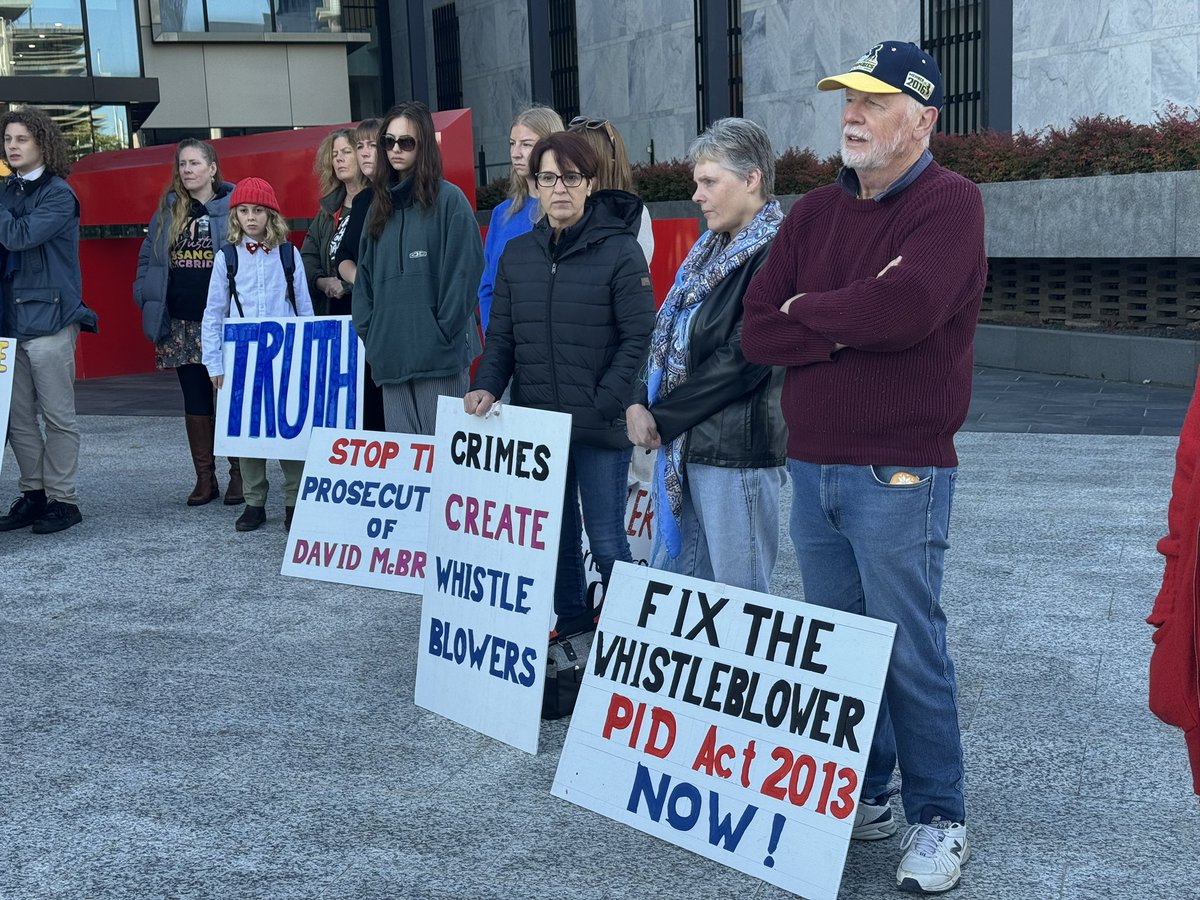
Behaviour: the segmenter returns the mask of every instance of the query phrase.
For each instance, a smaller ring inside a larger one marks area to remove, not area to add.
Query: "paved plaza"
[[[783,898],[782,891],[549,795],[567,722],[545,723],[537,757],[496,742],[413,705],[420,598],[279,576],[285,539],[278,492],[268,502],[269,525],[252,535],[233,532],[239,508],[183,505],[193,479],[173,374],[82,382],[81,525],[56,536],[0,534],[0,898]],[[1200,806],[1191,794],[1182,734],[1159,723],[1146,709],[1150,628],[1144,624],[1162,572],[1154,541],[1163,533],[1176,439],[1190,391],[979,369],[970,419],[958,442],[961,460],[944,594],[960,687],[972,851],[956,899],[1200,897]],[[893,899],[899,837],[849,849],[841,897]],[[784,540],[774,593],[803,596],[790,544]],[[17,467],[7,450],[0,481],[0,503],[16,497]]]

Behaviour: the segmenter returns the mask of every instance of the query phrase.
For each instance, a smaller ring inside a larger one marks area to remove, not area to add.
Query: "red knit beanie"
[[[230,199],[230,205],[231,209],[243,204],[260,206],[280,212],[279,204],[274,189],[266,180],[256,177],[248,177],[237,183]]]

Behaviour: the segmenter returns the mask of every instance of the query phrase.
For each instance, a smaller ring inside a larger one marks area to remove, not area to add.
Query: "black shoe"
[[[255,530],[262,526],[266,521],[265,507],[247,505],[240,517],[236,520],[235,527],[238,532],[247,532]]]
[[[284,523],[285,530],[290,531],[295,511],[295,506],[285,506]]]
[[[13,504],[8,514],[0,518],[0,531],[9,531],[29,527],[46,511],[47,502],[44,490],[25,491]]]
[[[46,504],[44,512],[32,523],[32,532],[36,534],[48,534],[58,532],[81,523],[83,518],[78,506],[74,504],[51,500]]]

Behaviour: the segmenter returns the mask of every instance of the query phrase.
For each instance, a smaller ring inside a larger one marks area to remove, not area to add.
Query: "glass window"
[[[127,109],[123,106],[97,106],[92,109],[93,150],[97,152],[106,150],[127,149],[131,146],[130,134]]]
[[[276,20],[276,30],[280,32],[296,32],[305,33],[341,31],[341,12],[339,0],[275,0]]]
[[[162,30],[169,32],[201,32],[205,31],[204,20],[203,0],[161,0],[160,12]]]
[[[0,33],[6,46],[11,48],[11,57],[0,56],[5,65],[0,75],[24,76],[29,75],[84,76],[88,75],[81,10],[79,0],[40,0],[19,10],[13,18],[0,17]],[[9,4],[5,12],[14,8]]]
[[[271,30],[271,12],[268,0],[207,0],[209,32],[263,32]]]
[[[140,77],[142,73],[140,63],[134,0],[87,0],[88,32],[93,76],[108,76]]]

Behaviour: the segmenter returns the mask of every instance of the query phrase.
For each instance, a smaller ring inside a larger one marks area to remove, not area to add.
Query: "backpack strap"
[[[294,279],[296,267],[295,260],[295,247],[286,239],[278,248],[281,262],[287,283],[287,290],[288,300],[293,310],[293,314],[299,316],[298,312],[295,292]]]
[[[231,302],[236,305],[240,317],[244,317],[244,311],[236,289],[236,276],[238,269],[238,258],[237,249],[234,245],[227,243],[221,246],[221,251],[224,256],[227,270],[227,278],[228,292]],[[227,316],[229,311],[227,308]]]

